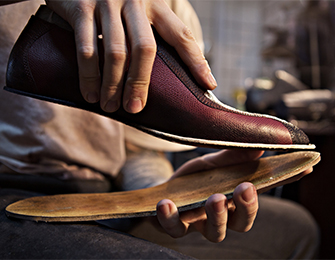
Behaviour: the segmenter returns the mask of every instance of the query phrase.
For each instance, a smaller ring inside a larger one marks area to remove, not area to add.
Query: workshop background
[[[316,166],[312,174],[295,183],[273,190],[273,195],[293,200],[300,203],[310,211],[319,225],[321,238],[320,258],[329,259],[335,258],[335,250],[333,244],[335,240],[334,202],[335,168],[332,163],[335,159],[335,96],[334,49],[335,1],[281,0],[243,0],[190,0],[198,15],[202,25],[205,44],[205,55],[211,66],[214,75],[218,83],[218,87],[214,92],[220,100],[235,107],[253,112],[272,114],[292,122],[304,130],[316,146],[322,157],[321,163]],[[189,158],[193,154],[183,154]],[[176,164],[181,163],[176,156]]]

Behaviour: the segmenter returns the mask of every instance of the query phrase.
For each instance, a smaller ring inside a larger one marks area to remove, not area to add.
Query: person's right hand
[[[228,200],[224,194],[217,193],[210,196],[203,207],[190,210],[179,213],[178,209],[174,202],[168,199],[161,200],[157,205],[157,218],[159,225],[158,227],[163,229],[166,233],[175,238],[182,237],[187,234],[195,231],[199,232],[208,240],[214,242],[221,242],[225,237],[227,228],[241,232],[246,232],[251,229],[256,217],[258,210],[258,198],[256,189],[252,183],[244,182],[237,186],[234,191],[232,200]],[[207,170],[238,164],[250,161],[257,160],[263,153],[263,151],[249,150],[223,150],[218,152],[204,155],[193,159],[187,162],[180,167],[171,178],[172,179],[185,175]]]
[[[163,0],[80,0],[72,1],[46,0],[48,6],[70,23],[74,30],[76,43],[79,71],[79,77],[81,93],[87,102],[94,103],[100,101],[101,108],[107,112],[115,112],[122,103],[125,110],[131,113],[141,112],[146,103],[152,68],[156,52],[156,45],[151,25],[153,25],[162,38],[175,48],[200,85],[208,90],[216,88],[216,82],[204,57],[191,32],[172,11]],[[100,76],[98,50],[98,37],[101,33],[103,37],[104,57],[103,75]],[[126,78],[124,78],[128,52],[131,53],[129,70]],[[129,40],[130,50],[127,49],[125,30]]]
[[[233,192],[233,198],[228,200],[225,195],[218,193],[211,195],[206,202],[205,207],[193,209],[188,211],[180,212],[174,202],[168,199],[161,200],[157,205],[157,219],[160,225],[158,227],[163,229],[166,233],[173,237],[181,237],[191,232],[196,231],[202,233],[205,238],[213,242],[221,242],[225,237],[227,228],[240,232],[247,232],[253,226],[258,210],[258,198],[257,193],[262,193],[269,189],[283,185],[297,180],[312,172],[312,167],[297,175],[284,181],[258,191],[252,183],[244,182],[238,185]],[[171,178],[172,179],[185,175],[207,170],[233,165],[239,164],[250,161],[257,160],[263,153],[263,151],[251,150],[224,150],[214,153],[207,154],[203,156],[195,158],[187,162],[180,167]]]

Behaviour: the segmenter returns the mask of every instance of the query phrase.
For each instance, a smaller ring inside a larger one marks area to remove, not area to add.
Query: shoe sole
[[[159,201],[167,198],[173,201],[180,211],[184,211],[204,206],[206,201],[212,194],[219,193],[225,194],[228,199],[232,198],[235,187],[242,182],[250,182],[254,184],[255,188],[261,192],[272,187],[277,184],[295,176],[298,178],[299,174],[313,166],[320,161],[320,154],[312,151],[302,151],[267,157],[257,160],[240,164],[178,177],[158,186],[137,190],[107,193],[87,194],[70,194],[28,198],[14,203],[6,207],[6,214],[11,217],[36,221],[57,222],[87,221],[117,218],[152,216],[156,216],[156,206]]]
[[[249,149],[272,150],[312,150],[316,148],[314,144],[274,144],[252,143],[244,143],[227,141],[213,140],[207,140],[180,136],[167,133],[132,123],[133,122],[121,121],[123,123],[136,128],[137,129],[152,135],[169,141],[192,146],[212,148],[218,149],[225,148],[242,148]],[[88,107],[90,104],[86,107],[72,102],[53,98],[30,93],[8,87],[4,87],[4,90],[17,94],[33,98],[58,104],[90,111]]]

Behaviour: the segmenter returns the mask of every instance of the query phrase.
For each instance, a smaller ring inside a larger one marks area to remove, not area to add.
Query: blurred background
[[[190,0],[199,17],[202,26],[205,43],[205,55],[209,62],[219,86],[214,92],[219,99],[225,103],[243,110],[274,115],[289,121],[303,129],[321,154],[322,160],[314,169],[313,173],[297,182],[271,191],[271,195],[289,199],[301,204],[309,210],[319,224],[321,240],[320,257],[324,259],[335,258],[335,249],[333,245],[335,238],[335,166],[331,163],[335,162],[335,75],[334,71],[335,59],[335,1],[283,0]],[[185,160],[209,151],[201,148],[194,151],[175,154],[173,160],[176,168]]]

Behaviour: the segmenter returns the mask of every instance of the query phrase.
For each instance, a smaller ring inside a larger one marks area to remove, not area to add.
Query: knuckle
[[[192,69],[198,71],[199,74],[207,74],[211,72],[211,71],[208,64],[207,59],[206,61],[205,57],[199,55],[199,56],[196,57],[196,61],[198,61],[193,63],[188,67],[192,70]]]
[[[92,83],[96,83],[98,84],[100,81],[100,76],[98,75],[94,75],[92,76],[80,76],[80,82]],[[93,86],[97,88],[98,86],[97,84],[96,86]],[[84,86],[83,88],[85,88]]]
[[[222,230],[225,226],[226,228],[227,222],[226,220],[221,220],[223,221],[217,221],[213,223],[211,223],[211,227],[214,229],[218,230]]]
[[[82,20],[85,19],[89,21],[93,21],[94,19],[94,13],[95,5],[93,1],[85,1],[87,2],[81,1],[64,1],[64,2],[66,13],[65,15],[67,20],[69,21],[72,26],[72,27],[76,28],[77,26],[81,26]],[[73,7],[74,4],[74,9]]]
[[[124,51],[120,51],[112,50],[112,51],[107,54],[106,54],[108,59],[109,59],[113,62],[118,62],[116,63],[123,62],[125,61],[127,57],[127,53]]]
[[[103,93],[107,93],[110,95],[108,96],[113,96],[117,93],[119,89],[118,86],[112,85],[103,85],[102,87],[102,91]]]
[[[114,45],[110,46],[108,50],[106,50],[105,54],[106,60],[109,59],[113,62],[124,62],[127,58],[128,53],[124,44],[112,44]]]
[[[142,92],[147,90],[150,82],[150,80],[144,79],[132,78],[128,78],[127,81],[127,86],[131,91],[135,93],[138,92]]]
[[[134,46],[134,51],[142,55],[153,57],[155,56],[156,52],[156,44],[154,40],[155,39],[147,38],[141,38]]]
[[[158,6],[166,5],[166,4],[165,0],[155,0],[154,2],[153,0],[151,4],[150,2],[151,6],[150,4],[149,8],[153,6],[155,7]],[[154,12],[155,10],[155,8],[151,8],[153,9]]]
[[[91,13],[93,12],[95,7],[95,3],[92,1],[78,1],[77,4],[78,6],[75,10],[74,8],[75,12],[80,13]]]
[[[96,51],[94,47],[90,45],[82,45],[77,48],[77,53],[80,58],[87,60],[91,59],[96,56],[97,58],[97,54]]]
[[[181,30],[180,36],[180,40],[181,42],[188,43],[190,41],[195,41],[195,39],[191,30],[185,25]]]

